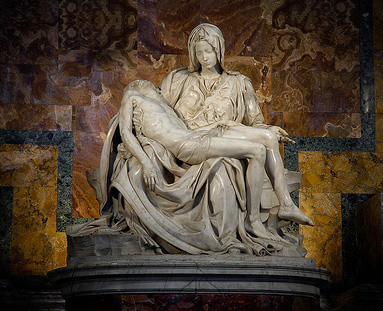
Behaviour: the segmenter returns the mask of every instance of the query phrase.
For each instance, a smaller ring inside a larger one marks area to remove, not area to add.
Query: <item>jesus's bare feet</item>
[[[273,234],[276,239],[277,239],[276,241],[286,242],[286,240],[285,240],[280,236],[275,228],[270,228],[266,229],[269,230],[271,234]]]
[[[293,221],[299,224],[306,225],[314,226],[314,225],[313,221],[300,210],[295,204],[291,204],[291,205],[280,206],[279,210],[278,215],[281,219],[285,219]]]
[[[267,230],[263,224],[260,220],[257,219],[253,221],[250,221],[250,227],[251,225],[250,231],[259,238],[261,238],[274,241],[282,241],[282,239],[277,237]]]

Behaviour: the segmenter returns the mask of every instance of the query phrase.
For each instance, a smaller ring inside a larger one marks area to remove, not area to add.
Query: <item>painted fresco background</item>
[[[0,267],[2,275],[43,276],[49,271],[65,265],[66,247],[65,228],[68,224],[99,216],[95,195],[86,180],[86,170],[97,167],[109,120],[118,110],[124,86],[136,79],[148,79],[158,87],[164,77],[174,69],[187,66],[187,38],[190,31],[201,22],[210,22],[220,27],[225,37],[227,67],[241,72],[251,78],[267,122],[284,128],[298,141],[296,146],[285,146],[286,167],[303,172],[303,182],[299,197],[300,206],[316,223],[316,227],[299,229],[305,236],[305,246],[309,251],[307,257],[316,258],[318,266],[332,270],[335,281],[358,280],[359,260],[366,260],[376,264],[382,257],[376,235],[364,234],[365,227],[374,227],[381,236],[380,193],[383,189],[383,3],[375,0],[373,12],[369,1],[347,0],[221,0],[186,1],[163,0],[37,0],[19,1],[9,0],[0,7],[0,218],[1,241]],[[361,236],[367,236],[365,243],[377,246],[372,249],[358,249]],[[359,253],[374,254],[366,259]]]

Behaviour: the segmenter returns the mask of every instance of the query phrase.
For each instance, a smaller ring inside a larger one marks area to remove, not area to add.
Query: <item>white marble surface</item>
[[[137,235],[147,247],[158,253],[174,254],[187,253],[192,255],[205,254],[244,253],[257,255],[304,257],[307,252],[301,245],[302,237],[281,230],[293,222],[305,225],[313,225],[312,220],[304,214],[292,200],[289,192],[299,187],[301,177],[290,180],[285,171],[279,148],[279,142],[293,142],[286,131],[277,126],[266,124],[250,79],[240,73],[227,70],[224,63],[225,44],[222,32],[216,25],[204,23],[192,29],[188,39],[189,67],[172,70],[157,89],[150,81],[136,80],[125,87],[119,111],[111,120],[102,151],[99,170],[93,170],[88,176],[100,205],[101,218],[85,225],[72,226],[67,231],[68,235],[77,236],[102,232],[127,232]]]

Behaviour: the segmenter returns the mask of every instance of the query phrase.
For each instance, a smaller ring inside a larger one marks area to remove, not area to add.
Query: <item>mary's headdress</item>
[[[200,41],[207,41],[214,49],[217,56],[218,62],[224,71],[224,56],[225,50],[224,39],[222,33],[218,27],[214,25],[208,23],[204,23],[199,25],[193,29],[189,36],[188,42],[189,60],[189,66],[188,68],[189,72],[194,72],[200,69],[200,64],[196,57],[195,48],[196,43]]]

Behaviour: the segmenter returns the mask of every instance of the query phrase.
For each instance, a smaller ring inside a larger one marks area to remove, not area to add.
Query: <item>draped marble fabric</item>
[[[116,158],[112,160],[117,145],[115,140],[118,136],[118,115],[112,122],[103,151],[101,163],[110,163],[109,167],[101,165],[101,212],[103,216],[100,221],[105,221],[118,231],[126,229],[142,238],[142,243],[157,248],[161,246],[163,251],[171,253],[178,252],[184,252],[192,254],[209,253],[223,253],[235,248],[247,253],[254,253],[258,255],[264,255],[281,249],[283,245],[272,245],[267,241],[253,237],[247,233],[245,228],[246,208],[246,197],[244,179],[244,163],[234,159],[220,158],[210,159],[198,165],[190,166],[177,160],[173,155],[158,143],[148,138],[142,143],[142,147],[154,162],[157,168],[161,173],[161,180],[154,193],[147,189],[143,182],[141,166],[137,160],[119,148]],[[113,217],[113,206],[118,209],[115,221]],[[94,229],[100,229],[96,222]],[[107,183],[110,175],[110,185]]]
[[[202,127],[222,121],[228,122],[228,125],[238,125],[242,124],[250,126],[263,127],[268,127],[264,123],[264,118],[260,109],[251,83],[249,79],[237,72],[225,71],[216,79],[210,81],[203,79],[197,71],[193,72],[189,72],[185,67],[172,72],[164,80],[161,85],[161,92],[164,98],[191,130]]]
[[[122,143],[119,131],[119,113],[110,121],[110,128],[102,151],[100,171],[100,186],[97,191],[102,217],[91,224],[72,227],[70,235],[99,232],[107,230],[132,233],[140,236],[142,244],[154,248],[157,252],[198,254],[205,253],[224,253],[234,250],[257,255],[278,254],[297,256],[304,256],[305,250],[296,245],[257,238],[251,231],[247,218],[245,174],[247,161],[228,158],[219,158],[209,159],[197,165],[190,165],[183,163],[156,141],[140,136],[141,147],[153,162],[160,176],[160,180],[153,193],[144,185],[142,174],[142,167],[136,158],[126,151]],[[243,124],[261,127],[266,127],[250,82],[245,76],[235,72],[225,71],[209,92],[197,72],[191,73],[185,69],[179,69],[171,73],[162,83],[161,90],[163,97],[191,129],[218,122],[225,123],[229,126]]]
[[[306,252],[300,245],[301,239],[288,238],[282,239],[277,213],[279,204],[271,204],[267,208],[275,207],[273,219],[270,219],[270,235],[264,234],[260,239],[246,214],[254,208],[251,198],[249,179],[263,180],[262,176],[253,176],[257,174],[264,174],[263,170],[250,173],[247,172],[248,161],[231,158],[211,158],[199,164],[191,165],[200,161],[184,163],[158,142],[151,139],[143,134],[135,122],[127,127],[137,138],[130,142],[135,146],[131,148],[129,141],[122,141],[119,128],[126,120],[120,120],[122,113],[113,118],[103,147],[99,174],[96,173],[95,180],[100,180],[100,186],[94,185],[100,204],[101,219],[88,225],[71,228],[71,235],[112,230],[135,234],[140,237],[141,243],[154,249],[158,252],[174,253],[185,252],[191,254],[237,252],[264,255],[304,256]],[[269,127],[264,121],[251,81],[240,73],[227,70],[224,65],[225,46],[222,33],[216,26],[209,24],[201,24],[191,32],[188,40],[189,60],[189,67],[174,70],[163,81],[159,89],[163,98],[190,130],[198,130],[210,126],[224,130],[231,126],[250,126],[265,129]],[[146,154],[153,164],[159,179],[155,184],[155,188],[145,185],[143,174],[144,163],[139,154]],[[184,150],[182,159],[187,159],[191,156],[202,159],[197,153],[207,153],[207,147],[194,142],[193,148]],[[204,65],[201,62],[201,53],[197,54],[196,46],[202,39],[208,47],[210,58],[203,56]],[[208,68],[207,59],[220,69],[215,75],[202,76],[202,70]],[[256,190],[261,190],[265,188],[263,184],[256,184]],[[264,222],[270,218],[267,211]]]

